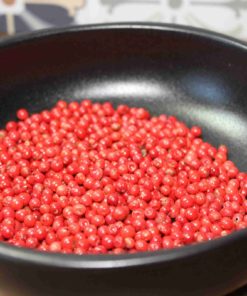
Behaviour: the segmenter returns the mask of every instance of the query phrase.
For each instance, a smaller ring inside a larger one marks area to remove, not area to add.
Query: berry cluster
[[[196,126],[190,128],[172,116],[161,115],[157,117],[151,117],[147,110],[120,105],[115,110],[110,103],[93,103],[89,100],[85,100],[80,103],[59,101],[53,109],[30,115],[24,108],[17,112],[18,122],[9,121],[4,130],[0,130],[0,240],[21,247],[33,248],[44,251],[83,254],[113,253],[118,254],[126,252],[149,251],[172,248],[225,236],[233,231],[247,227],[247,174],[239,172],[233,162],[227,159],[227,148],[221,145],[218,149],[200,139],[201,129]]]

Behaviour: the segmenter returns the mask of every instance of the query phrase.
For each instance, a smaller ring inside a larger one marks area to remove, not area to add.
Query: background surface
[[[46,28],[79,24],[83,24],[104,22],[137,21],[165,22],[182,24],[204,28],[224,33],[247,41],[247,0],[0,0],[0,31],[3,34],[13,34],[16,32],[22,32]]]

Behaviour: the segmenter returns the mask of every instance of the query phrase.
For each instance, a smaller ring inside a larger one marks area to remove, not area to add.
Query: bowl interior
[[[119,26],[84,27],[51,34],[43,33],[25,41],[20,38],[18,42],[0,43],[0,62],[1,66],[0,79],[0,126],[4,125],[7,120],[15,118],[15,113],[18,108],[26,107],[33,113],[53,106],[58,99],[77,100],[88,98],[99,101],[108,100],[115,104],[124,103],[134,106],[143,106],[149,109],[152,114],[173,114],[190,125],[199,125],[203,127],[204,139],[217,146],[221,144],[228,145],[230,152],[230,158],[235,161],[241,170],[247,170],[247,85],[246,81],[247,71],[246,47],[233,41],[201,32],[180,28],[159,27]]]

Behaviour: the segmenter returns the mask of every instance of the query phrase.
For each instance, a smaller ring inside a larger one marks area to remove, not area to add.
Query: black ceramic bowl
[[[175,115],[189,124],[195,123],[203,127],[205,139],[216,145],[223,143],[229,146],[231,159],[235,161],[241,170],[247,171],[247,45],[233,39],[205,31],[176,26],[141,24],[113,24],[70,28],[62,30],[45,31],[0,41],[0,123],[2,127],[6,121],[14,117],[18,108],[25,107],[34,112],[50,107],[59,99],[76,100],[87,98],[98,100],[109,100],[116,104],[124,102],[131,105],[147,107],[154,114],[166,113]],[[247,283],[247,229],[216,240],[168,251],[116,256],[109,255],[97,256],[82,256],[41,253],[0,244],[0,289],[8,295],[47,295],[69,295],[156,296],[161,295],[206,296],[223,295]]]

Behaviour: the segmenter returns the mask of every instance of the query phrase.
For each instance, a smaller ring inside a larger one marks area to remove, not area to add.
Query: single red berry
[[[20,120],[26,120],[27,119],[29,115],[27,110],[25,109],[19,109],[17,112],[17,118]]]

